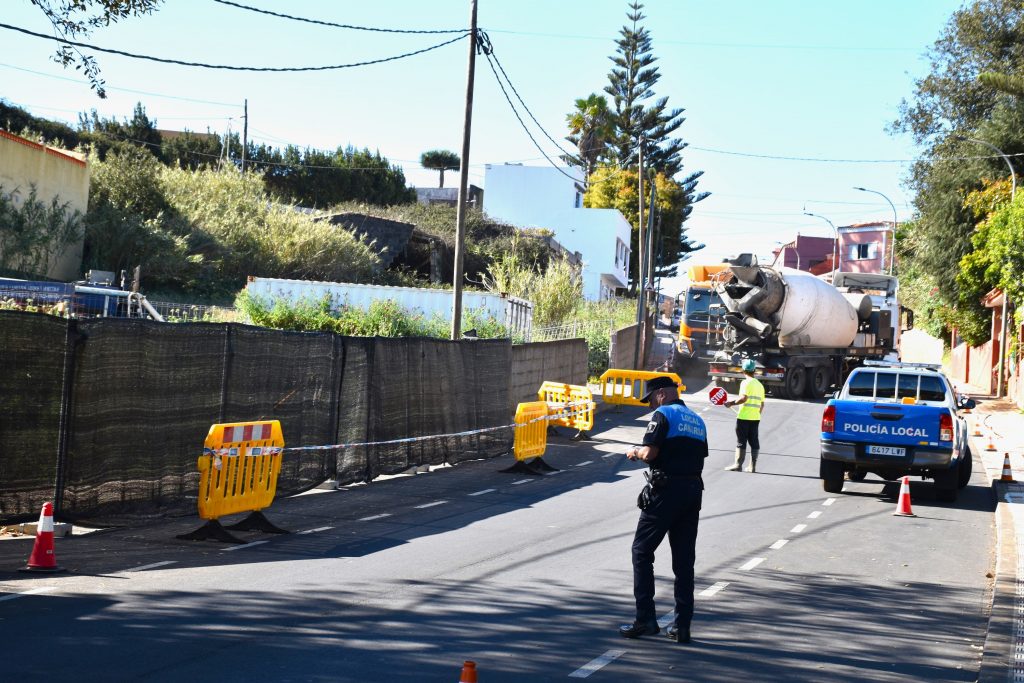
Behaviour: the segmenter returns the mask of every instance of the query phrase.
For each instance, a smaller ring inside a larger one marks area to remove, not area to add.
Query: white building
[[[557,241],[566,248],[582,254],[584,297],[590,300],[600,300],[614,296],[616,289],[627,287],[630,249],[631,225],[617,209],[590,209],[582,207],[581,180],[575,180],[581,176],[579,169],[506,165],[486,165],[485,178],[484,211],[491,218],[522,228],[544,228],[552,231]]]

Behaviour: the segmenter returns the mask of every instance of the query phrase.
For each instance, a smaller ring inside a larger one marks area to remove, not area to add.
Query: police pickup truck
[[[945,502],[955,502],[958,491],[968,485],[972,470],[972,458],[968,443],[968,431],[960,410],[974,408],[974,400],[958,395],[938,366],[867,361],[864,365],[852,371],[842,389],[826,404],[821,423],[820,477],[826,492],[841,493],[845,476],[852,481],[862,481],[869,471],[890,482],[906,475],[916,475],[933,479],[937,498]]]

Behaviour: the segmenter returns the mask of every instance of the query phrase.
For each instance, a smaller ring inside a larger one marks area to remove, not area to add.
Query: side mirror
[[[969,397],[961,397],[958,402],[958,408],[972,410],[976,407],[976,401]]]

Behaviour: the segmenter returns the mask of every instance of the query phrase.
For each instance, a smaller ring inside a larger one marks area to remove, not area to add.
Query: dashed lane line
[[[140,566],[123,570],[118,573],[126,573],[139,572],[148,570],[177,563],[177,561],[162,561],[154,563]]]
[[[697,596],[699,598],[709,598],[721,591],[729,585],[729,582],[716,582],[716,583],[700,592]]]
[[[468,494],[470,496],[478,496],[497,491],[495,490],[497,489],[490,488]]]
[[[773,543],[769,549],[776,550],[780,549],[788,543],[788,539],[780,539]]]
[[[315,533],[329,530],[335,528],[332,526],[323,526],[325,527],[320,527],[306,530],[298,532],[299,535],[303,535]]]
[[[815,519],[821,515],[823,513],[820,511],[812,511],[808,516],[809,519]]]
[[[448,500],[438,500],[440,501],[435,501],[428,503],[414,506],[415,509],[423,509],[441,505],[448,503]]]
[[[222,551],[232,551],[256,546],[268,543],[270,541],[261,540],[239,545],[223,548]]]
[[[791,529],[790,533],[795,533],[793,534],[801,533],[807,528],[807,524],[798,524]]]
[[[824,506],[830,506],[834,504],[836,500],[835,498],[828,498],[821,504]]]
[[[766,558],[760,557],[762,558],[753,558],[747,562],[738,569],[741,571],[749,571],[753,569],[765,561]]]
[[[576,678],[587,678],[594,673],[613,661],[625,654],[626,650],[608,650],[603,654],[587,663],[583,666],[569,674],[569,677]]]
[[[580,463],[578,463],[574,466],[579,467],[586,466],[592,464],[593,461],[584,461]]]
[[[5,601],[28,596],[50,592],[57,589],[54,587],[41,587],[17,593],[8,594],[0,597],[0,601]]]
[[[511,485],[519,485],[531,482],[534,479],[522,479],[511,483]]]
[[[391,513],[383,513],[361,518],[357,521],[371,521],[384,518],[391,516]]]

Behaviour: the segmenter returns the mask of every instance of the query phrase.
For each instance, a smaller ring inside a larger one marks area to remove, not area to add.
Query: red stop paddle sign
[[[728,392],[721,387],[715,386],[709,392],[709,399],[712,404],[720,406],[725,404],[728,399]]]

